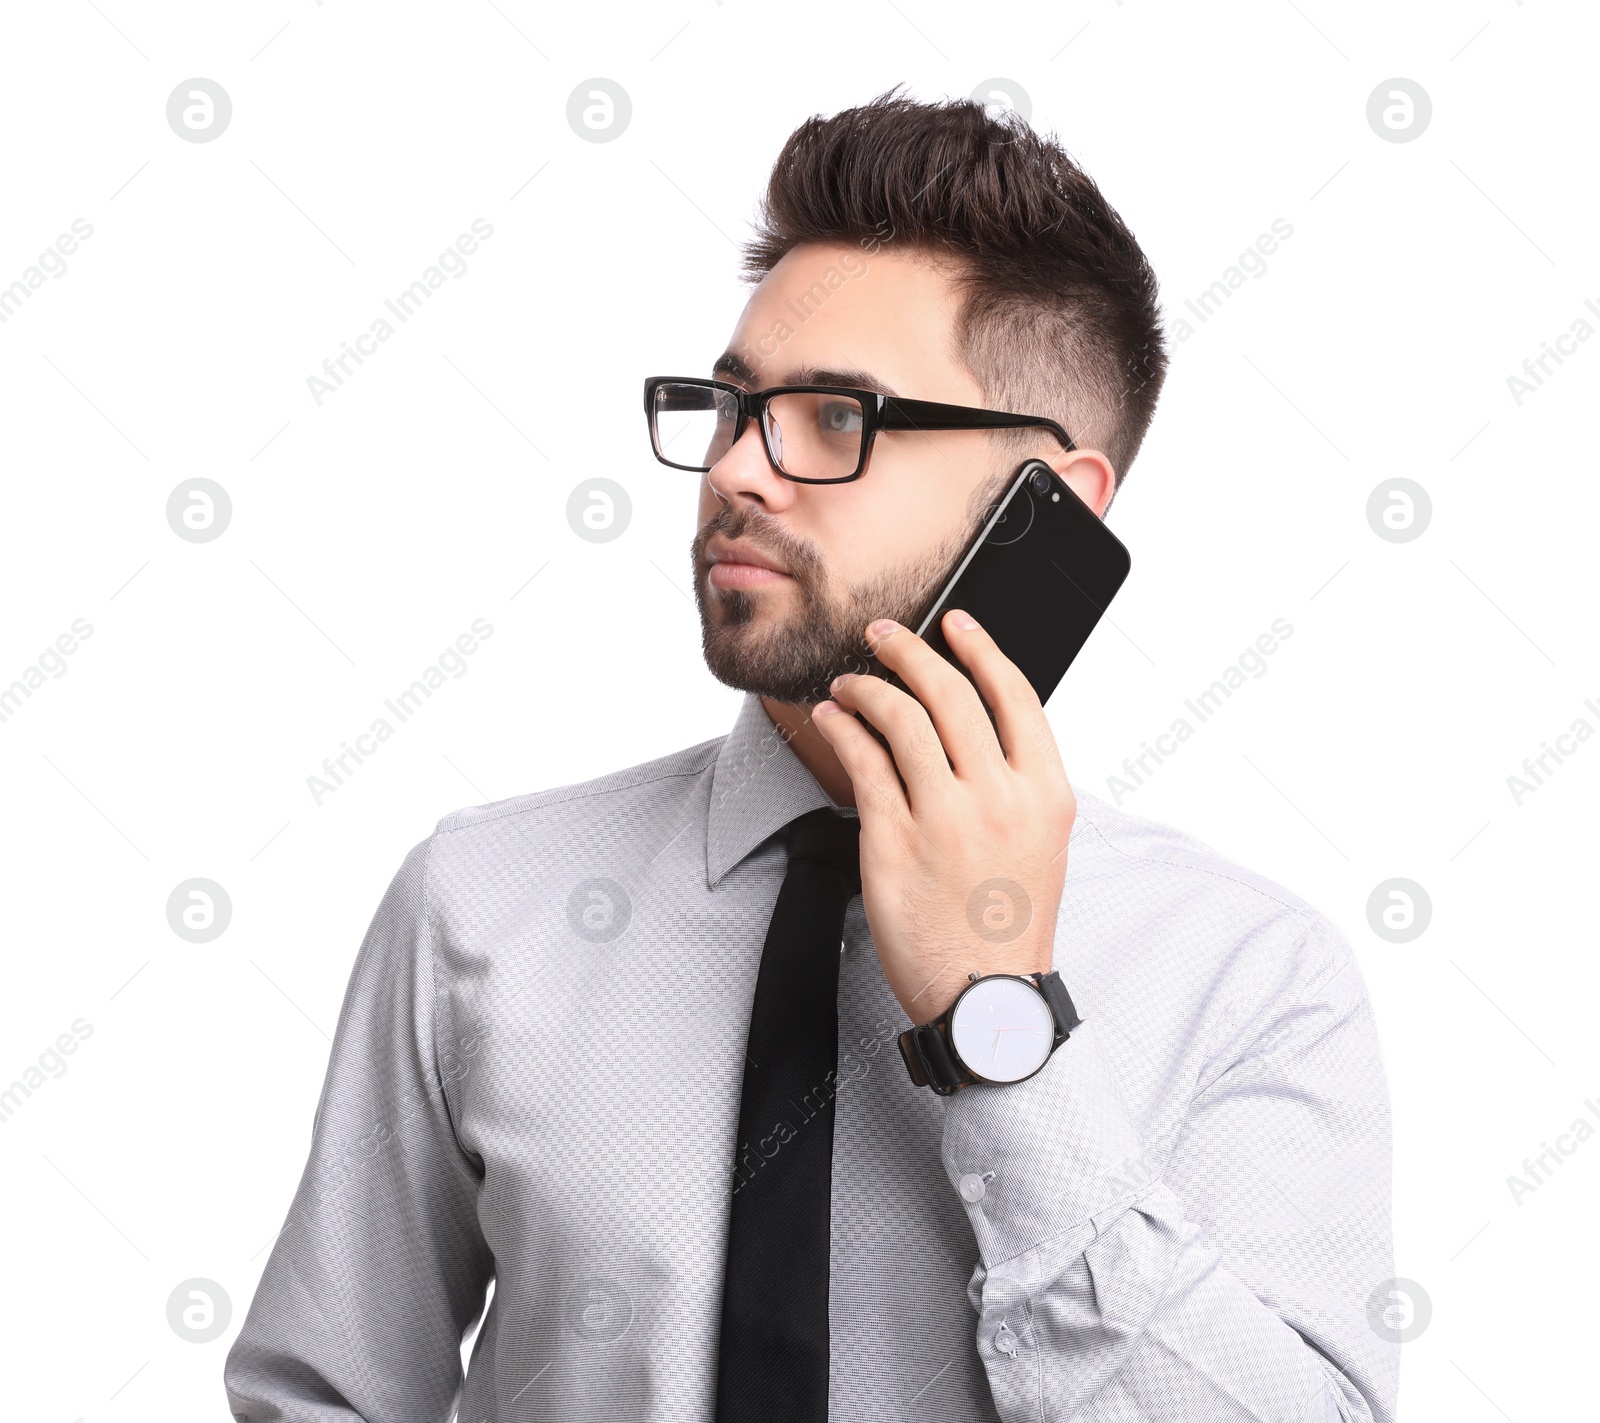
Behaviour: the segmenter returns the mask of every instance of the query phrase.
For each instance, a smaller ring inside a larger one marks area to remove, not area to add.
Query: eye
[[[861,410],[858,404],[852,401],[825,402],[819,409],[819,419],[821,427],[827,433],[836,434],[857,433],[861,427]]]

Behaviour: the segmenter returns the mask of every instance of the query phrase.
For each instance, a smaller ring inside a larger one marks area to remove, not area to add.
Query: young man
[[[749,695],[731,734],[643,767],[450,815],[404,861],[361,947],[339,1023],[304,1177],[225,1371],[233,1417],[253,1423],[445,1423],[459,1394],[459,1419],[752,1420],[1390,1420],[1396,1353],[1367,1318],[1391,1275],[1387,1098],[1365,989],[1340,932],[1302,900],[1186,837],[1072,790],[1036,696],[981,626],[953,611],[942,626],[971,683],[907,630],[1024,456],[1042,457],[1102,515],[1147,429],[1165,366],[1153,275],[1124,223],[1056,145],[969,102],[927,105],[889,96],[797,130],[777,162],[748,264],[756,289],[712,377],[648,381],[647,412],[658,458],[701,474],[694,573],[710,670]],[[866,645],[911,688],[846,674]],[[494,1285],[462,1387],[458,1348]],[[972,427],[986,410],[1031,418],[1000,434]]]

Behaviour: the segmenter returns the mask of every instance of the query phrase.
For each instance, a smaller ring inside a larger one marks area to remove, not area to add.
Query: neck
[[[832,748],[816,729],[809,708],[778,702],[762,696],[762,706],[774,724],[784,735],[791,749],[829,797],[837,805],[854,807],[855,801],[852,782]]]

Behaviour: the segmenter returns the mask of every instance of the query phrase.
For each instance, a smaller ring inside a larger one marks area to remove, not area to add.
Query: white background
[[[220,7],[98,2],[7,7],[0,285],[16,280],[79,217],[94,233],[0,328],[4,485],[0,686],[82,617],[94,632],[1,728],[8,956],[0,1019],[0,1086],[84,1018],[93,1034],[0,1128],[5,1230],[6,1417],[48,1421],[225,1417],[220,1370],[300,1174],[337,1009],[361,933],[403,854],[452,808],[584,778],[722,734],[739,701],[704,672],[688,582],[694,482],[651,461],[639,403],[643,375],[704,371],[742,306],[735,251],[778,146],[796,123],[906,82],[917,96],[959,95],[1002,75],[1101,183],[1148,251],[1174,318],[1279,217],[1294,233],[1219,313],[1179,345],[1153,432],[1109,518],[1134,555],[1133,577],[1049,709],[1076,785],[1094,791],[1279,617],[1295,630],[1253,680],[1124,803],[1193,834],[1310,899],[1350,935],[1375,1002],[1395,1106],[1397,1270],[1432,1297],[1432,1323],[1403,1353],[1402,1412],[1411,1419],[1571,1418],[1594,1407],[1576,1362],[1592,1350],[1600,1143],[1588,1142],[1518,1205],[1506,1181],[1600,1096],[1592,878],[1599,737],[1517,804],[1505,779],[1600,698],[1593,620],[1597,340],[1517,404],[1506,380],[1600,298],[1594,165],[1596,12],[1576,0],[1416,5],[1075,0],[1037,8],[921,0],[538,7],[523,0],[398,7],[330,0]],[[478,217],[495,231],[446,286],[319,407],[305,382]],[[413,719],[319,806],[306,781],[478,617],[494,633]],[[613,543],[584,543],[565,521],[568,493],[598,473],[630,491],[633,522]],[[181,142],[164,117],[169,93],[195,75],[227,89],[234,117],[215,142]],[[593,75],[624,86],[634,117],[615,142],[583,142],[566,122],[567,95]],[[213,943],[189,944],[167,926],[168,893],[193,876],[225,886],[233,921]],[[1383,142],[1366,122],[1368,94],[1396,75],[1426,88],[1434,117],[1415,142]],[[199,476],[229,491],[233,521],[215,542],[186,543],[166,523],[168,493]],[[1366,522],[1368,494],[1399,475],[1429,491],[1433,522],[1414,542],[1387,543]],[[1433,921],[1412,943],[1388,943],[1367,926],[1369,893],[1395,875],[1425,886]],[[213,1343],[185,1341],[166,1322],[168,1294],[194,1276],[224,1287],[234,1321]]]

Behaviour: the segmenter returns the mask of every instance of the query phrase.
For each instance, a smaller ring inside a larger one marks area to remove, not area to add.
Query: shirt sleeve
[[[456,1140],[445,1085],[469,1071],[476,1042],[437,1041],[426,880],[429,841],[411,850],[384,896],[359,951],[344,999],[313,1127],[310,1155],[283,1229],[276,1240],[245,1321],[225,1362],[224,1382],[233,1419],[248,1423],[444,1423],[450,1418],[461,1383],[460,1340],[481,1311],[493,1263],[474,1210],[481,1171]]]
[[[979,1314],[976,1344],[1004,1423],[1172,1418],[1261,1423],[1391,1423],[1397,1387],[1398,1349],[1369,1327],[1366,1302],[1391,1276],[1389,1119],[1386,1090],[1369,1005],[1347,944],[1327,920],[1312,920],[1305,935],[1325,940],[1310,957],[1332,964],[1312,987],[1260,1011],[1219,1070],[1198,1088],[1178,1137],[1154,1160],[1121,1098],[1105,1047],[1112,1027],[1091,1013],[1037,1075],[1015,1086],[966,1088],[948,1100],[943,1150],[945,1169],[967,1208],[981,1257],[968,1291]]]

